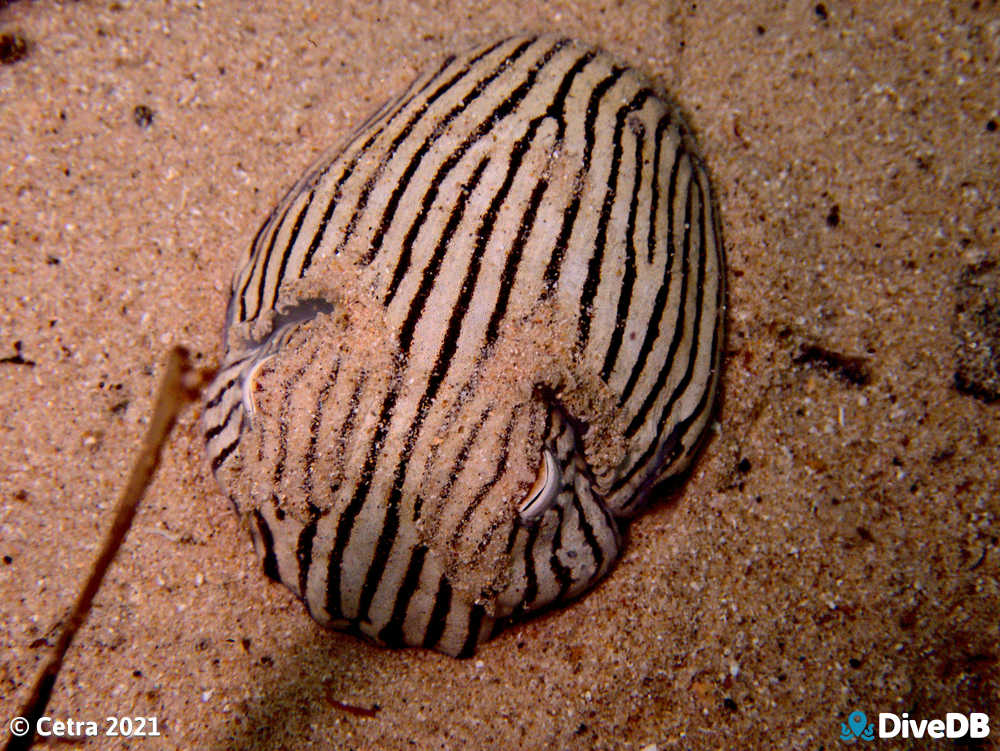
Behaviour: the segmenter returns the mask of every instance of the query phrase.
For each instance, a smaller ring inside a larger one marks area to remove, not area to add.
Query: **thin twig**
[[[43,716],[66,653],[75,635],[89,612],[92,602],[110,565],[122,543],[135,517],[139,503],[152,479],[160,460],[162,449],[181,409],[187,402],[196,398],[206,374],[193,371],[188,353],[184,348],[176,347],[169,353],[165,372],[155,401],[153,414],[140,452],[136,460],[123,493],[115,508],[113,520],[88,580],[63,625],[57,641],[38,670],[30,696],[23,706],[19,715],[26,720],[28,732],[22,736],[11,735],[3,751],[24,751],[31,748],[39,718]]]

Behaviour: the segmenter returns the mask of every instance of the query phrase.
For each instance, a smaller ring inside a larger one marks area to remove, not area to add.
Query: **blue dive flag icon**
[[[840,739],[845,742],[852,742],[857,739],[869,741],[874,739],[874,724],[869,724],[865,713],[859,710],[855,710],[848,717],[847,723],[841,723],[841,728]]]

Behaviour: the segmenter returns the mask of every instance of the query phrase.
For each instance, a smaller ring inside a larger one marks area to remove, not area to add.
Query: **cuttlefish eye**
[[[276,355],[272,354],[259,360],[246,374],[243,378],[241,390],[242,394],[242,402],[245,410],[248,417],[252,417],[256,411],[256,404],[253,398],[253,394],[259,372],[263,365],[273,358]]]
[[[557,461],[551,452],[547,449],[543,449],[541,462],[533,485],[518,508],[520,519],[526,522],[540,518],[552,505],[560,492],[562,481],[562,475]]]

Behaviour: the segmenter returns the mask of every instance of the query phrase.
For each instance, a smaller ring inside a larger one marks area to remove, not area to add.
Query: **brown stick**
[[[140,452],[135,462],[124,491],[115,508],[112,524],[86,583],[63,626],[55,645],[43,662],[36,676],[32,692],[19,715],[28,722],[28,732],[21,736],[11,735],[3,751],[24,751],[31,748],[38,719],[43,716],[66,653],[75,635],[89,612],[92,602],[111,563],[131,526],[141,500],[159,463],[162,449],[182,407],[197,396],[204,373],[196,378],[186,350],[177,346],[169,354],[150,423]]]

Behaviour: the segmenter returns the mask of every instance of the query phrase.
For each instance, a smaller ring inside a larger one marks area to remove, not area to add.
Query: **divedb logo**
[[[869,723],[865,713],[856,709],[847,717],[847,722],[840,725],[840,740],[850,744],[856,741],[872,741],[877,737],[883,739],[892,739],[896,738],[913,739],[931,738],[936,739],[984,738],[989,736],[989,718],[988,714],[975,712],[967,714],[948,712],[944,719],[910,719],[908,712],[897,715],[893,713],[878,713],[877,736],[874,723]]]

